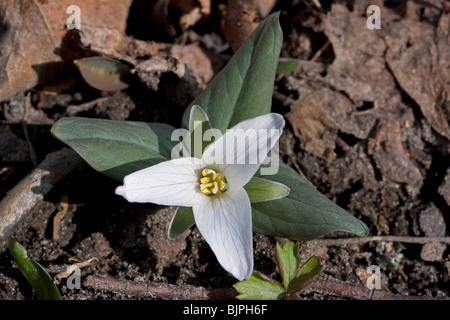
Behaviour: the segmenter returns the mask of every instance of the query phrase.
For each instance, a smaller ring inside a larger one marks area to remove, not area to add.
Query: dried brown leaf
[[[24,1],[4,0],[0,2],[0,15],[3,19],[2,24],[6,26],[0,41],[2,52],[0,59],[0,101],[8,99],[13,94],[27,90],[54,77],[61,70],[62,60],[58,53],[61,48],[63,38],[67,32],[66,22],[70,15],[66,11],[68,6],[74,4],[72,0],[50,0],[42,1],[28,0]],[[110,1],[106,0],[89,1],[85,0],[79,0],[75,3],[81,8],[81,19],[82,25],[108,25],[119,30],[124,30],[131,0]]]
[[[428,23],[419,21],[412,17],[398,21],[388,31],[385,37],[387,45],[386,60],[400,86],[419,106],[423,115],[438,133],[450,139],[450,127],[449,123],[450,115],[450,36],[449,31],[450,13],[442,14],[437,28]]]
[[[378,167],[385,178],[398,183],[402,183],[406,184],[406,188],[409,193],[414,196],[418,194],[423,183],[423,177],[419,170],[409,158],[407,150],[403,147],[401,136],[401,123],[399,118],[385,118],[381,119],[377,127],[377,132],[375,138],[369,141],[369,153],[372,154]]]
[[[236,52],[239,47],[243,44],[256,28],[259,24],[255,22],[257,16],[256,12],[258,4],[258,0],[251,0],[247,1],[239,0],[228,0],[227,5],[226,12],[223,23],[224,34],[228,41],[233,52]]]
[[[212,63],[209,58],[199,46],[196,42],[192,44],[182,46],[178,45],[173,45],[171,49],[171,54],[176,58],[185,64],[188,68],[193,76],[195,77],[200,88],[204,89],[209,81],[213,78],[214,74]]]
[[[394,79],[386,67],[384,56],[386,46],[383,40],[375,30],[371,30],[366,27],[367,19],[357,11],[351,12],[344,5],[338,4],[333,4],[331,10],[327,15],[324,21],[324,31],[332,45],[336,57],[329,69],[326,78],[329,84],[338,90],[344,92],[355,102],[357,106],[361,106],[364,101],[374,102],[379,101],[381,105],[392,96],[398,94],[395,88],[395,83]]]
[[[375,119],[371,114],[359,116],[356,111],[356,106],[344,95],[338,92],[319,85],[315,88],[305,81],[297,85],[299,88],[299,99],[292,104],[291,110],[286,116],[292,125],[295,133],[304,149],[318,157],[323,158],[334,158],[335,141],[337,132],[339,131],[351,134],[358,138],[363,139],[367,138],[369,132],[375,123]]]

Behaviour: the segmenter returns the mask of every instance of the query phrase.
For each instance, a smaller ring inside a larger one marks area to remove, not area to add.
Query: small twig
[[[76,152],[70,149],[65,149],[49,154],[41,164],[26,177],[22,180],[12,189],[7,194],[0,202],[0,242],[4,240],[13,232],[14,228],[26,218],[31,213],[33,208],[65,177],[76,168],[83,163],[82,158],[77,155]]]
[[[279,101],[284,105],[282,106],[289,106],[293,104],[294,102],[295,101],[291,98],[276,90],[274,90],[273,95],[274,98]]]
[[[440,300],[438,298],[427,296],[416,296],[400,295],[378,290],[371,290],[361,285],[346,282],[333,278],[330,276],[325,276],[324,279],[320,279],[313,282],[306,288],[300,292],[300,296],[306,294],[313,292],[336,296],[341,298],[359,300]],[[442,300],[449,300],[445,296]]]
[[[21,122],[24,135],[25,138],[28,146],[30,157],[34,167],[35,169],[38,165],[38,162],[37,157],[31,142],[29,138],[27,123],[29,115],[29,112],[31,104],[31,100],[30,93],[28,93],[25,100],[24,113],[24,114],[23,118]]]
[[[420,244],[433,243],[431,242],[445,243],[450,244],[450,237],[420,237],[398,236],[370,236],[372,237],[356,238],[358,237],[348,238],[326,239],[317,239],[308,241],[308,244],[312,245],[325,246],[338,246],[342,245],[353,244],[357,245],[369,242],[377,241],[398,242]]]
[[[68,106],[66,110],[68,115],[72,116],[80,112],[83,112],[91,109],[97,105],[110,99],[110,97],[103,97],[78,105],[72,105]]]
[[[84,283],[86,287],[97,290],[101,290],[123,294],[131,296],[161,299],[205,300],[227,300],[236,298],[237,292],[231,288],[226,288],[206,289],[202,287],[197,287],[189,285],[175,285],[163,283],[147,283],[128,280],[120,280],[104,276],[93,275],[87,277]],[[370,290],[361,285],[349,283],[325,275],[324,279],[316,280],[298,294],[301,296],[313,292],[336,296],[342,298],[360,300],[437,300],[437,298],[426,296],[413,296],[399,295],[377,290]]]
[[[62,208],[61,210],[57,212],[53,220],[53,240],[58,240],[59,238],[59,232],[61,221],[67,213],[69,205],[68,200],[68,198],[67,194],[63,194],[61,200],[60,204]]]
[[[165,299],[202,300],[226,300],[235,298],[237,296],[237,292],[233,289],[208,289],[201,287],[196,287],[189,285],[175,285],[163,283],[148,283],[125,280],[120,280],[108,277],[94,275],[87,277],[84,283],[85,286],[96,290],[103,290],[132,296]]]
[[[315,54],[310,61],[312,62],[316,61],[329,46],[331,44],[329,40],[327,40],[327,41]]]
[[[95,261],[99,260],[95,257],[92,258],[84,261],[74,263],[71,265],[67,267],[67,270],[56,275],[54,278],[55,283],[60,283],[61,279],[69,277],[77,268],[81,268],[85,267],[89,265],[94,261]]]

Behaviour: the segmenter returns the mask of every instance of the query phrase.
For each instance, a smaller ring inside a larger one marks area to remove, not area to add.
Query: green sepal
[[[250,199],[251,203],[253,203],[276,200],[283,198],[289,195],[290,189],[286,186],[284,184],[257,177],[253,177],[244,187]]]
[[[212,130],[210,122],[207,115],[203,109],[199,105],[195,105],[191,108],[190,115],[189,125],[190,143],[190,156],[192,157],[201,158],[204,151],[211,141],[204,140],[206,130]],[[201,146],[196,148],[196,145]]]

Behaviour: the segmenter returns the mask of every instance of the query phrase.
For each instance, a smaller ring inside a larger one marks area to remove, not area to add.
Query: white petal
[[[198,198],[206,196],[199,191],[199,179],[201,167],[199,163],[198,159],[188,158],[182,158],[163,162],[145,169],[140,170],[129,175],[124,178],[124,186],[119,186],[116,190],[116,194],[121,195],[131,202],[139,202],[144,203],[149,202],[164,205],[172,205],[185,206],[189,207],[198,202]]]
[[[271,113],[241,122],[229,130],[222,136],[210,145],[205,151],[202,158],[203,166],[211,166],[221,172],[226,178],[230,188],[240,189],[251,179],[259,168],[266,157],[268,152],[275,146],[282,132],[285,122],[281,115],[275,113]]]
[[[194,217],[197,226],[200,232],[212,249],[222,267],[239,280],[248,279],[252,273],[253,267],[252,217],[250,201],[247,194],[243,188],[237,192],[226,192],[218,196],[212,196],[198,204],[193,206]]]

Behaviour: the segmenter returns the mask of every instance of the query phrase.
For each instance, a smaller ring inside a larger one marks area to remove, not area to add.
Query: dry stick
[[[400,295],[378,290],[371,290],[363,286],[356,284],[345,282],[328,276],[323,280],[317,280],[310,284],[308,287],[301,291],[300,295],[314,292],[336,296],[342,298],[360,300],[440,300],[440,298],[425,296],[416,296]],[[449,299],[443,296],[442,300],[447,300]]]
[[[91,275],[86,278],[84,285],[89,288],[124,294],[132,296],[164,299],[203,300],[209,299],[212,300],[226,300],[236,298],[237,292],[233,289],[208,289],[201,287],[197,287],[189,285],[175,285],[163,283],[148,283],[125,280],[120,280],[108,277],[95,275]]]
[[[329,40],[327,40],[323,46],[318,50],[310,61],[312,62],[316,61],[329,46],[331,44]]]
[[[398,236],[370,236],[372,237],[359,238],[355,237],[349,238],[323,239],[317,239],[308,241],[308,244],[315,245],[330,246],[334,245],[337,246],[342,245],[353,244],[357,245],[375,241],[400,242],[406,243],[421,244],[431,243],[433,242],[450,244],[450,237],[420,237]]]
[[[66,108],[66,110],[69,116],[72,116],[80,112],[83,112],[91,109],[97,105],[110,99],[110,97],[103,97],[87,102],[80,105],[71,105]]]
[[[189,285],[175,285],[163,283],[147,283],[128,280],[120,280],[104,276],[92,275],[87,277],[84,283],[85,286],[92,289],[118,293],[131,296],[146,298],[163,299],[202,300],[228,300],[236,298],[237,292],[231,288],[226,288],[206,289],[202,287],[197,287]],[[370,290],[363,286],[338,280],[329,276],[323,280],[317,280],[312,283],[306,288],[300,292],[299,296],[313,292],[336,296],[342,298],[360,300],[437,300],[437,298],[426,296],[413,296],[399,295],[377,290]],[[441,298],[446,300],[448,298]]]
[[[24,114],[23,118],[21,122],[23,131],[27,144],[29,151],[30,157],[34,167],[35,169],[38,165],[38,162],[37,157],[31,142],[29,138],[27,123],[29,114],[29,111],[31,106],[31,102],[30,93],[28,93],[26,97],[24,109]]]
[[[61,199],[60,206],[61,204],[62,210],[58,211],[53,220],[53,240],[58,240],[59,238],[59,231],[61,223],[62,218],[63,219],[67,212],[69,207],[68,198],[67,194],[64,194]]]
[[[16,226],[20,223],[31,213],[33,208],[65,177],[76,168],[83,163],[82,158],[77,155],[76,152],[70,149],[65,149],[49,154],[41,164],[26,177],[22,180],[12,189],[7,194],[0,202],[0,242],[6,239],[12,233]]]

